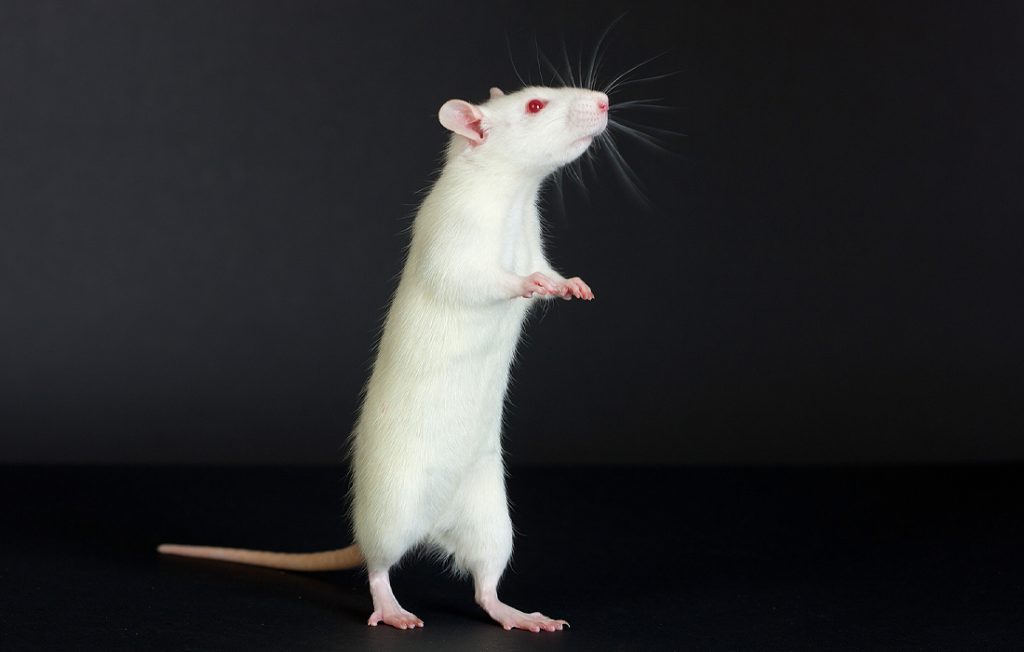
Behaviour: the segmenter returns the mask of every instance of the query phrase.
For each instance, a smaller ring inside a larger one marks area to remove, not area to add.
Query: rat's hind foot
[[[505,630],[520,629],[534,632],[547,631],[552,632],[561,630],[569,625],[567,621],[563,620],[552,619],[538,612],[527,614],[501,602],[495,598],[482,601],[481,605],[492,619],[499,623]]]
[[[374,610],[368,620],[368,626],[376,626],[381,622],[402,630],[415,628],[424,626],[423,621],[413,614],[402,608],[392,592],[387,571],[370,571],[369,576],[370,588],[374,606]]]
[[[375,610],[368,620],[368,625],[372,626],[376,626],[381,622],[396,628],[404,630],[418,627],[422,628],[424,625],[423,621],[413,614],[399,607],[397,610]]]

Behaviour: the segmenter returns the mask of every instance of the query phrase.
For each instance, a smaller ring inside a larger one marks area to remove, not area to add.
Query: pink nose
[[[602,93],[595,93],[596,97],[596,103],[599,111],[603,113],[608,111],[609,107],[609,99],[606,94]]]

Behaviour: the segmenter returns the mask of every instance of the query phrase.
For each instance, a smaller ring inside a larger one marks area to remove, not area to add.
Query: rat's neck
[[[542,170],[526,171],[509,166],[494,165],[484,166],[473,160],[462,159],[450,162],[438,182],[448,184],[461,195],[472,195],[489,205],[512,206],[536,201],[542,186],[550,171]]]

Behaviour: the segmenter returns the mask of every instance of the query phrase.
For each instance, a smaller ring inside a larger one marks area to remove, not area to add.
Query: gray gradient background
[[[646,71],[680,73],[611,98],[662,98],[675,112],[630,117],[689,135],[665,140],[674,158],[622,144],[653,202],[651,209],[635,201],[605,160],[586,176],[589,194],[567,186],[564,199],[547,196],[555,266],[585,278],[599,295],[596,302],[557,305],[530,324],[511,395],[506,446],[513,463],[766,463],[1018,460],[1024,457],[1022,310],[1022,8],[1016,3],[928,3],[926,13],[883,2],[808,3],[634,3],[611,37],[604,70],[616,72],[665,51]],[[501,2],[476,3],[40,2],[0,4],[0,462],[140,462],[333,463],[341,460],[380,319],[401,265],[405,228],[446,140],[435,111],[450,96],[482,101],[489,85],[516,86],[505,37],[522,71],[537,78],[533,40],[556,59],[563,39],[572,55],[588,49],[624,7],[615,3]]]

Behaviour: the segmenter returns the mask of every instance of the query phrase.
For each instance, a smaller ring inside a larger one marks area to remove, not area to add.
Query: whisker
[[[559,207],[562,215],[566,217],[567,213],[563,189],[564,175],[562,169],[560,169],[552,176],[553,182],[553,186],[557,195]]]
[[[582,158],[583,161],[586,165],[589,175],[593,178],[597,178],[597,172],[594,163],[594,155],[589,149]],[[600,146],[600,139],[597,139],[594,144],[598,149]]]
[[[636,197],[641,203],[647,207],[651,207],[652,203],[645,193],[642,188],[642,184],[638,176],[622,155],[612,133],[606,131],[608,148],[610,159],[622,179],[629,188],[633,191]]]
[[[638,79],[626,80],[620,83],[614,90],[620,90],[628,86],[655,81],[681,74],[681,70]]]
[[[517,67],[513,56],[510,41],[507,31],[505,35],[508,55],[511,64],[514,72],[519,81],[524,88],[528,85],[524,80],[519,71]]]
[[[549,67],[553,74],[555,79],[559,81],[563,87],[567,86],[564,79],[546,55],[538,49],[537,51],[538,55],[538,61],[542,60]],[[550,85],[550,81],[549,83],[546,85]]]
[[[584,181],[582,173],[582,169],[578,160],[572,163],[568,166],[566,168],[569,172],[570,177],[576,181],[580,188],[584,197],[588,202],[590,198],[589,191]]]
[[[677,156],[677,154],[663,145],[657,138],[638,129],[615,122],[609,121],[609,128],[618,130],[633,137],[646,146],[666,154]]]
[[[561,38],[562,53],[566,66],[566,72],[573,87],[578,88],[579,86],[576,82],[576,80],[573,75],[572,67],[570,61],[564,34],[563,31]]]
[[[651,103],[660,102],[664,100],[664,98],[642,98],[640,99],[630,100],[630,101],[619,103],[625,105],[625,104],[644,103]]]
[[[623,106],[617,106],[613,104],[609,109],[612,113],[614,115],[624,112],[628,113],[634,111],[657,112],[663,113],[680,111],[678,107],[663,105],[647,105],[643,104]]]
[[[606,38],[612,30],[625,16],[627,12],[623,12],[613,20],[604,30],[598,40],[592,52],[586,81],[586,87],[593,89],[596,83],[599,66],[599,56],[601,48],[604,43]]]
[[[574,165],[576,165],[574,161],[563,166],[562,168],[567,176],[571,179],[577,182],[579,181]]]
[[[632,100],[613,103],[609,109],[618,109],[633,108],[640,109],[663,110],[675,110],[675,108],[664,104],[657,104],[654,102],[659,102],[661,98],[656,99],[652,99]]]
[[[615,121],[609,121],[608,127],[612,129],[616,129],[625,133],[636,136],[640,140],[654,144],[658,143],[657,139],[652,135],[630,126],[625,125]]]
[[[583,54],[582,47],[578,53],[577,60],[577,66],[578,78],[580,79],[581,85],[585,88],[591,88],[588,80],[584,80],[583,67]]]
[[[534,39],[535,51],[535,56],[539,78],[542,85],[549,85],[545,80],[545,78],[541,64],[541,56],[539,44],[535,35]]]
[[[607,94],[611,94],[617,87],[620,81],[623,81],[628,75],[662,57],[668,53],[666,52],[662,52],[639,63],[633,66],[617,76],[607,85],[604,92]]]
[[[646,133],[649,132],[654,132],[670,136],[675,136],[688,138],[690,134],[648,125],[641,125],[618,117],[613,121],[609,121],[620,125],[629,127]]]

